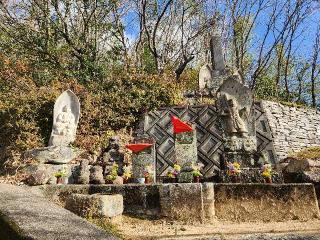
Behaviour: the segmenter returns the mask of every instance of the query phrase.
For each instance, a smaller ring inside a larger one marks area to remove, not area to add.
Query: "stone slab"
[[[61,207],[49,201],[42,196],[41,192],[36,191],[35,187],[21,187],[5,184],[0,184],[0,232],[1,240],[15,240],[19,239],[42,240],[99,240],[114,240],[118,238],[81,218]]]
[[[259,221],[274,222],[292,220],[308,220],[320,218],[318,204],[313,184],[217,184],[214,186],[215,194],[215,213],[218,219],[232,221],[244,221],[242,222]]]
[[[123,199],[122,195],[118,194],[108,195],[94,194],[90,195],[84,194],[71,194],[66,201],[66,208],[72,212],[82,217],[91,217],[93,218],[106,217],[110,218],[122,215],[123,211]]]

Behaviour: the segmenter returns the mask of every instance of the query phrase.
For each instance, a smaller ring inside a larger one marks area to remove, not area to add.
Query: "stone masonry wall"
[[[279,160],[287,157],[290,152],[295,152],[307,147],[316,146],[320,146],[320,112],[310,108],[295,107],[291,107],[283,105],[279,103],[268,101],[262,101],[262,107],[264,110],[270,126],[273,137],[275,151]]]

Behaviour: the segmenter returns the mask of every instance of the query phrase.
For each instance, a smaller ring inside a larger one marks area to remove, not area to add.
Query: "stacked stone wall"
[[[267,117],[273,138],[275,151],[279,160],[287,157],[290,153],[302,150],[303,148],[315,146],[320,146],[320,112],[314,109],[310,108],[286,106],[282,104],[274,102],[268,101],[262,101],[262,107]]]

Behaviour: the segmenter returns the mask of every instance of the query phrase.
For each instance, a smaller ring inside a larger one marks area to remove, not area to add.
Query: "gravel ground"
[[[187,240],[192,239],[229,240],[236,240],[240,239],[249,240],[315,240],[320,240],[320,220],[309,221],[301,222],[297,221],[279,222],[261,222],[239,223],[215,221],[209,224],[194,224],[186,225],[163,220],[155,220],[141,219],[127,216],[123,216],[122,221],[117,224],[117,229],[124,235],[126,240],[167,239],[182,239]]]

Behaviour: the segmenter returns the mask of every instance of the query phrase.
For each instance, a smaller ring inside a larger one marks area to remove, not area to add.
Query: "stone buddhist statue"
[[[80,115],[80,104],[79,100],[75,94],[71,90],[67,90],[60,95],[57,99],[54,105],[53,116],[53,123],[52,130],[49,142],[47,147],[29,150],[25,154],[26,157],[32,158],[36,160],[40,163],[44,163],[65,164],[76,158],[81,152],[81,150],[69,145],[74,142],[76,137],[76,131]]]
[[[54,136],[64,136],[65,141],[64,144],[68,144],[74,141],[75,139],[75,118],[73,114],[72,115],[71,110],[68,106],[64,106],[61,113],[58,115],[54,126],[53,127],[53,132],[52,134],[54,139]]]
[[[240,110],[238,104],[235,99],[229,99],[228,101],[227,99],[227,104],[228,108],[224,110],[222,114],[227,116],[227,127],[226,131],[230,133],[230,134],[234,134],[238,133],[243,136],[245,136],[248,132],[248,130],[246,124],[244,120],[240,115],[244,116],[246,112],[246,109],[244,108]]]
[[[244,167],[252,167],[254,163],[253,159],[253,155],[255,152],[257,147],[255,125],[255,117],[253,109],[253,98],[251,90],[242,83],[239,74],[235,73],[228,77],[219,88],[217,92],[217,99],[216,104],[219,114],[219,124],[223,134],[225,158],[230,162],[238,162]]]
[[[80,113],[80,104],[78,99],[75,95],[71,90],[67,90],[59,96],[59,97],[56,101],[54,108],[54,115],[52,132],[50,137],[49,146],[67,146],[75,140],[76,136],[76,131],[79,119]]]
[[[108,175],[111,170],[114,163],[116,163],[118,166],[118,174],[119,176],[123,175],[124,159],[124,155],[123,153],[119,151],[120,147],[119,141],[119,137],[117,136],[115,136],[109,139],[109,144],[105,151],[104,151],[102,159],[102,164],[104,171],[104,175]]]

